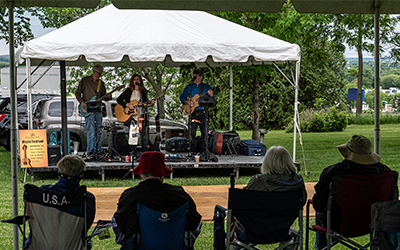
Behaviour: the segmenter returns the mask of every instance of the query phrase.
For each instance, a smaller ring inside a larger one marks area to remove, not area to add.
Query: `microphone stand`
[[[192,138],[191,134],[192,122],[191,117],[192,119],[192,114],[194,111],[194,110],[192,111],[192,106],[189,105],[189,113],[188,118],[189,138],[189,148],[188,157],[192,157],[192,149],[191,151]],[[192,85],[190,90],[189,93],[189,98],[192,98],[191,94],[192,96],[193,85]]]

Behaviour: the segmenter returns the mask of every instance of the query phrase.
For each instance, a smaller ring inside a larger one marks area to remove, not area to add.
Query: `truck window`
[[[50,116],[57,117],[61,117],[61,102],[52,102],[49,106],[48,115]],[[75,102],[67,102],[67,117],[71,117],[73,113],[74,103]]]

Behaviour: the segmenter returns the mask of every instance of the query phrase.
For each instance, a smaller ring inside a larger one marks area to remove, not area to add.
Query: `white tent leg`
[[[233,115],[233,73],[232,66],[229,66],[230,72],[230,111],[229,109],[230,115],[230,125],[229,127],[231,132],[233,129],[233,117],[232,119]]]
[[[33,121],[32,114],[32,98],[31,94],[32,89],[31,84],[32,79],[31,76],[31,62],[29,57],[26,61],[26,66],[27,84],[27,102],[28,120],[28,129],[32,129],[33,125],[32,126]],[[23,182],[25,183],[26,182],[27,172],[27,168],[25,168],[24,173],[24,178]]]
[[[295,91],[294,110],[294,123],[293,148],[293,162],[297,161],[296,160],[296,141],[297,143],[296,134],[297,122],[298,104],[298,92],[300,73],[300,60],[296,62],[296,72],[295,87]]]

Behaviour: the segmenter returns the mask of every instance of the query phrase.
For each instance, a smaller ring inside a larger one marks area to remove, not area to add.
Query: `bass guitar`
[[[131,121],[133,117],[139,114],[140,114],[140,107],[149,106],[151,106],[151,104],[142,104],[135,100],[134,100],[129,103],[130,105],[131,103],[134,107],[135,108],[131,109],[127,107],[124,108],[122,105],[118,104],[115,107],[115,115],[118,120],[118,121],[126,123]],[[154,100],[158,100],[164,98],[164,96],[156,98],[152,99]],[[139,129],[141,126],[141,124],[139,124]]]
[[[91,113],[89,113],[87,112],[87,108],[83,108],[79,103],[78,109],[81,116],[86,117]],[[96,96],[94,96],[88,101],[84,103],[86,103],[91,102],[104,100],[103,99],[108,95],[106,94],[99,98],[96,98]],[[108,94],[112,94],[114,92],[118,90],[120,90],[126,86],[124,85],[120,85],[110,92]]]
[[[190,104],[184,104],[183,107],[184,110],[187,115],[188,115],[192,114],[195,109],[199,106],[198,101],[200,97],[204,97],[207,93],[207,92],[201,95],[197,94],[195,95],[191,98],[187,97],[189,98],[186,99],[191,101],[193,105],[191,106],[188,105]],[[215,91],[213,90],[218,89],[220,85],[217,85],[210,90]]]

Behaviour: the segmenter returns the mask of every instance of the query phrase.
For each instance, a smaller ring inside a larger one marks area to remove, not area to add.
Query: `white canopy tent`
[[[295,79],[285,78],[295,86],[295,115],[297,111],[297,99],[300,64],[300,49],[298,45],[286,42],[201,11],[130,10],[121,10],[109,5],[87,16],[36,39],[27,42],[17,53],[16,59],[18,64],[22,64],[26,60],[26,65],[37,65],[45,60],[49,64],[53,61],[65,62],[66,66],[85,65],[89,62],[98,62],[105,66],[117,66],[125,62],[133,66],[155,66],[157,62],[170,67],[177,67],[185,64],[194,63],[199,67],[255,65],[264,63],[275,64],[290,62],[296,63],[296,70]],[[232,90],[231,88],[230,126],[232,130]],[[296,134],[295,131],[293,159],[295,158]],[[230,83],[232,88],[233,79],[231,74]]]

